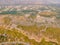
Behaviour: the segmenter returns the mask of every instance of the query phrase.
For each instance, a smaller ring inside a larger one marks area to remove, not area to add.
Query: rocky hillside
[[[37,6],[39,7],[35,6],[26,6],[28,7],[24,6],[20,6],[22,7],[16,6],[18,7],[13,7],[9,6],[9,7],[0,8],[0,45],[60,45],[60,16],[59,18],[60,14],[60,11],[59,13],[60,9],[60,8],[55,7],[51,6]]]

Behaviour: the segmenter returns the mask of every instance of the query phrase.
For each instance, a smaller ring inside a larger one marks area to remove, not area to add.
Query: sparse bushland
[[[22,24],[17,24],[16,22],[15,23],[13,22],[15,25],[13,25],[11,21],[13,20],[10,18],[9,17],[5,17],[3,18],[3,23],[2,26],[0,26],[0,43],[2,43],[2,42],[13,42],[13,41],[17,41],[20,42],[21,40],[22,42],[29,43],[30,45],[54,45],[55,44],[55,45],[59,45],[60,42],[60,37],[59,34],[60,34],[60,28],[57,27],[54,27],[53,26],[52,27],[48,25],[46,29],[46,25],[41,25],[41,26],[38,26],[36,22],[34,25],[22,25]],[[15,27],[12,28],[11,30],[10,27],[13,27],[11,25],[15,26]],[[29,37],[32,37],[32,39],[29,38]],[[23,33],[20,32],[23,31]],[[41,38],[44,38],[44,39],[41,39]],[[40,41],[40,39],[42,40]],[[17,43],[16,45],[18,45]],[[18,28],[18,29],[15,28]],[[27,33],[25,34],[25,33]],[[46,39],[46,38],[48,38]],[[36,41],[36,40],[38,40]],[[33,17],[32,18],[33,18]],[[34,17],[35,18],[35,17]],[[18,19],[18,18],[17,18]],[[20,20],[21,21],[21,20]],[[16,23],[16,24],[15,23]],[[11,24],[11,25],[10,24]],[[39,24],[40,25],[40,24]],[[5,26],[4,26],[5,25]],[[9,25],[10,25],[10,26]],[[15,25],[16,25],[16,26]],[[9,26],[9,27],[8,26]],[[19,30],[18,30],[19,29]],[[47,41],[46,41],[47,40]],[[38,42],[39,41],[39,42]]]
[[[59,21],[57,24],[58,18],[60,18],[58,15],[57,17],[57,12],[59,16],[60,12],[60,9],[56,8],[58,9],[55,9],[55,12],[53,9],[49,9],[49,6],[48,8],[47,6],[48,10],[45,9],[45,7],[40,7],[42,8],[38,8],[35,10],[36,9],[29,10],[31,9],[25,9],[27,10],[22,9],[18,11],[16,11],[18,10],[14,8],[11,12],[11,10],[7,11],[9,10],[3,11],[1,12],[3,13],[0,13],[1,14],[0,18],[3,18],[3,20],[0,20],[0,25],[1,23],[0,28],[0,44],[3,43],[7,43],[5,42],[10,43],[5,45],[25,45],[25,43],[32,45],[60,45],[60,27],[59,23],[60,25]],[[2,10],[4,10],[4,8],[0,9]],[[29,16],[26,16],[27,15]]]
[[[33,39],[30,39],[26,36],[17,30],[15,29],[11,29],[11,30],[3,28],[0,28],[0,43],[5,42],[11,42],[16,41],[20,42],[21,41],[27,43],[29,43],[31,45],[55,45],[53,44],[58,45],[56,42],[48,41],[50,42],[46,41],[44,40],[46,39],[42,39],[41,42],[37,42]],[[43,36],[46,35],[47,35],[47,37],[51,36],[49,34],[53,34],[51,35],[55,36],[59,36],[57,35],[56,34],[59,34],[59,28],[57,31],[57,27],[55,30],[55,28],[50,28],[52,29],[48,28],[47,29]],[[28,29],[26,31],[30,32],[29,31],[29,30],[34,29],[32,27],[28,28],[24,27],[24,28],[22,27],[25,31],[25,28]],[[53,33],[54,31],[51,31],[54,29],[55,31],[57,33],[55,34]],[[37,33],[35,31],[37,30],[38,32],[38,29],[32,31],[35,33]],[[60,40],[60,39],[57,39],[60,37],[56,37],[57,38],[56,39]],[[18,45],[20,44],[15,44]],[[37,27],[33,27],[35,28]],[[48,34],[46,34],[47,32]],[[56,38],[54,37],[52,37],[54,38]],[[31,31],[31,33],[32,33],[32,32]],[[50,33],[50,32],[51,32],[52,33]],[[37,35],[36,34],[36,36],[37,36]]]

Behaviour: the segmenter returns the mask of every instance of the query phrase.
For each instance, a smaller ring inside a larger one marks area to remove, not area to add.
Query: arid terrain
[[[0,6],[0,45],[60,45],[60,7],[56,6],[48,5],[27,5],[29,6],[23,5],[24,6],[20,5],[18,6]]]

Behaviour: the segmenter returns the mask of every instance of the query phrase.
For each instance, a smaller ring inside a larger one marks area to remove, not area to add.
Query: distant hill
[[[10,5],[23,4],[60,4],[60,0],[0,0],[0,5]]]

